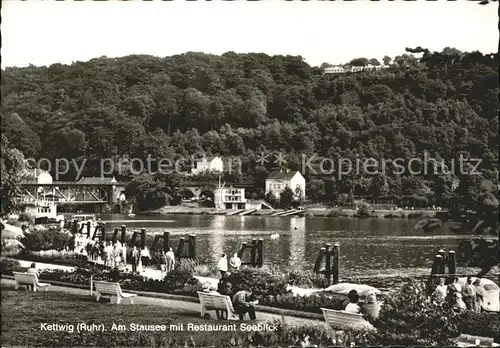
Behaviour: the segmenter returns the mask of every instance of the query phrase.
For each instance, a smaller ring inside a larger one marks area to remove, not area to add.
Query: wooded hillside
[[[452,194],[476,201],[487,179],[496,182],[498,175],[498,55],[484,55],[478,52],[463,54],[455,50],[432,53],[424,50],[424,57],[411,65],[379,71],[326,76],[320,67],[310,67],[301,57],[227,53],[220,56],[198,53],[189,53],[170,57],[134,56],[112,59],[103,57],[70,65],[55,64],[47,67],[8,68],[2,72],[1,127],[10,144],[23,152],[26,157],[97,159],[114,155],[144,158],[149,154],[154,158],[175,158],[197,154],[239,156],[243,162],[243,176],[232,179],[257,181],[262,188],[263,179],[278,166],[271,161],[263,166],[256,165],[257,154],[285,153],[288,169],[301,169],[302,154],[334,159],[343,158],[409,159],[422,156],[426,150],[433,158],[456,159],[461,152],[481,160],[482,176],[470,178],[432,173],[418,176],[384,174],[375,176],[352,174],[334,182],[332,196],[326,197],[322,184],[324,176],[306,174],[311,200],[336,199],[342,194],[386,196],[416,195],[432,197],[438,205],[450,199],[453,179],[461,180],[460,187]],[[85,176],[99,175],[99,166],[86,165]],[[487,185],[487,191],[496,193],[496,186]],[[419,47],[408,52],[422,51]],[[74,172],[67,176],[73,180]]]

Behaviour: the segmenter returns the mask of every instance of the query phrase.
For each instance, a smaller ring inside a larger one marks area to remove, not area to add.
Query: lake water
[[[430,234],[414,229],[417,220],[401,219],[358,219],[315,217],[281,217],[193,215],[141,216],[137,215],[133,218],[123,215],[107,215],[103,214],[98,217],[107,223],[106,228],[110,234],[116,226],[126,225],[129,239],[132,231],[147,228],[148,244],[152,244],[152,235],[167,231],[171,231],[171,245],[176,249],[180,237],[186,237],[190,234],[197,234],[197,256],[203,263],[216,262],[222,252],[229,254],[238,251],[243,242],[250,243],[252,238],[262,238],[264,242],[264,264],[276,266],[283,270],[300,269],[313,269],[319,249],[327,243],[340,243],[341,276],[400,275],[418,275],[429,274],[434,255],[441,249],[447,250],[458,250],[458,245],[464,237],[455,235],[444,226]],[[277,232],[280,238],[274,239],[269,237]]]

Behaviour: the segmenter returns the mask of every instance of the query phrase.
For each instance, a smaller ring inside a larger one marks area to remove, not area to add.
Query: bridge
[[[83,178],[78,181],[54,181],[50,183],[38,183],[37,180],[25,180],[20,183],[21,191],[19,201],[26,203],[35,203],[44,200],[49,200],[63,204],[111,204],[116,203],[119,199],[120,195],[128,183],[126,182],[118,182],[112,178]],[[215,191],[218,187],[218,183],[214,182],[200,182],[190,181],[181,184],[180,188],[186,198],[194,198],[198,199],[203,196],[207,197],[214,198]],[[231,186],[239,188],[244,188],[253,187],[254,183],[225,183],[225,187]]]
[[[110,178],[83,178],[79,181],[55,181],[51,183],[39,183],[35,180],[25,180],[20,183],[21,192],[18,198],[20,202],[29,203],[35,203],[41,201],[48,200],[63,204],[112,204],[118,201],[121,193],[127,184]]]

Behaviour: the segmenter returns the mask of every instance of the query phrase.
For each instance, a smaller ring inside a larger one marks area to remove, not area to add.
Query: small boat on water
[[[136,214],[134,213],[130,213],[129,212],[128,217],[135,217]]]
[[[44,200],[38,200],[33,204],[28,204],[26,207],[26,212],[34,214],[35,220],[35,224],[45,224],[60,223],[64,221],[65,219],[63,215],[57,215],[57,206],[54,201]]]

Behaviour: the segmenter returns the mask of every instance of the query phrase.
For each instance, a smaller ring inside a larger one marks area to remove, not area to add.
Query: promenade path
[[[47,263],[36,262],[36,268],[40,270],[49,270],[60,269],[69,272],[73,272],[76,267],[67,266],[51,264]],[[140,274],[144,277],[156,280],[160,280],[164,278],[165,274],[158,270],[152,268],[148,268]],[[289,289],[294,293],[301,296],[305,295],[309,295],[314,292],[321,290],[319,289],[304,289],[297,287],[293,286],[289,286]],[[198,279],[202,284],[209,283],[216,288],[220,279],[215,278],[199,276],[193,276]],[[17,260],[22,267],[30,267],[32,261],[21,260]],[[102,262],[94,261],[90,261],[97,263],[102,264]]]
[[[49,270],[60,269],[69,272],[73,272],[77,267],[58,265],[52,264],[39,262],[35,262],[37,269],[42,270]],[[164,278],[165,274],[158,270],[152,268],[148,268],[139,275],[141,275],[146,278],[154,279],[156,280],[160,280]],[[202,284],[207,282],[213,285],[217,286],[219,280],[215,278],[203,277],[199,276],[195,276]],[[23,260],[19,260],[15,259],[20,263],[21,267],[29,267],[34,262]],[[90,261],[97,263],[102,264],[102,262]]]
[[[134,300],[134,305],[148,305],[159,306],[179,310],[188,314],[200,315],[200,304],[192,302],[170,299],[148,297],[146,296],[138,295]],[[326,323],[323,321],[292,316],[257,311],[256,313],[258,321],[271,321],[284,319],[285,323],[295,326],[322,326],[327,327]],[[55,285],[51,285],[48,289],[48,291],[69,293],[76,295],[91,296],[90,290],[77,288],[73,288]],[[2,286],[14,287],[15,283],[14,280],[2,278],[1,281]],[[130,305],[125,303],[123,305]]]

